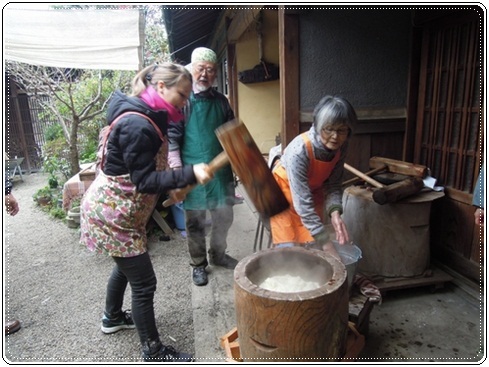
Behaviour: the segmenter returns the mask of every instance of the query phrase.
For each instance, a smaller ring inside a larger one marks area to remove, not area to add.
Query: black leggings
[[[128,282],[131,286],[132,296],[132,316],[142,344],[149,340],[159,340],[159,336],[155,320],[153,300],[157,282],[151,261],[148,252],[141,255],[133,257],[113,257],[116,264],[108,281],[106,297],[106,313],[114,316],[121,312],[125,292]]]

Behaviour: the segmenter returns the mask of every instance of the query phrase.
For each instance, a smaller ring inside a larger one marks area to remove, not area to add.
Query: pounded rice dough
[[[305,280],[299,276],[289,275],[275,275],[269,277],[265,279],[258,285],[262,288],[273,291],[285,293],[292,293],[313,290],[319,288],[320,286],[319,282]]]

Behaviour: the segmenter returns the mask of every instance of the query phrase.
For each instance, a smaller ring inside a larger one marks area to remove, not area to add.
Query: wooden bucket
[[[344,190],[343,199],[344,212],[342,216],[351,238],[362,249],[362,259],[358,267],[358,271],[370,276],[397,277],[408,277],[422,275],[430,265],[430,214],[432,201],[442,196],[443,193],[433,192],[421,193],[398,202],[384,205],[380,205],[373,201],[372,191],[356,186],[350,186]]]
[[[234,272],[235,305],[241,357],[245,361],[281,362],[294,361],[303,362],[314,361],[330,362],[340,360],[345,353],[348,328],[348,289],[346,269],[342,263],[323,251],[294,247],[264,250],[250,255],[239,262]],[[317,286],[304,291],[297,291],[297,284],[285,291],[263,286],[267,280],[281,276],[300,277],[299,285],[317,283]]]
[[[283,193],[274,178],[263,156],[246,127],[243,123],[233,120],[216,129],[216,134],[231,164],[233,171],[237,174],[249,197],[257,210],[263,218],[268,218],[281,212],[288,208],[289,204]]]

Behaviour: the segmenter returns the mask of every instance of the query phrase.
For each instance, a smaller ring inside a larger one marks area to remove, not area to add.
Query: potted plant
[[[67,218],[71,221],[73,221],[76,226],[79,226],[80,222],[80,204],[81,200],[80,198],[76,198],[71,202],[71,206],[69,210],[68,209]]]
[[[48,186],[45,186],[37,191],[33,196],[33,198],[39,206],[46,206],[50,204],[52,202],[53,198],[53,193],[52,189]]]

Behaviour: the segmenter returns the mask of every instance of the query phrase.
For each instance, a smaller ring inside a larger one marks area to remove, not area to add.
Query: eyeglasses
[[[329,128],[325,127],[327,128],[323,128],[322,131],[325,135],[330,136],[334,134],[335,133],[339,136],[344,136],[348,135],[349,131],[349,129],[347,128],[333,129]]]
[[[209,67],[207,68],[201,66],[197,66],[194,70],[199,74],[203,74],[204,72],[205,71],[208,75],[212,75],[211,76],[216,74],[216,69],[214,68]]]

